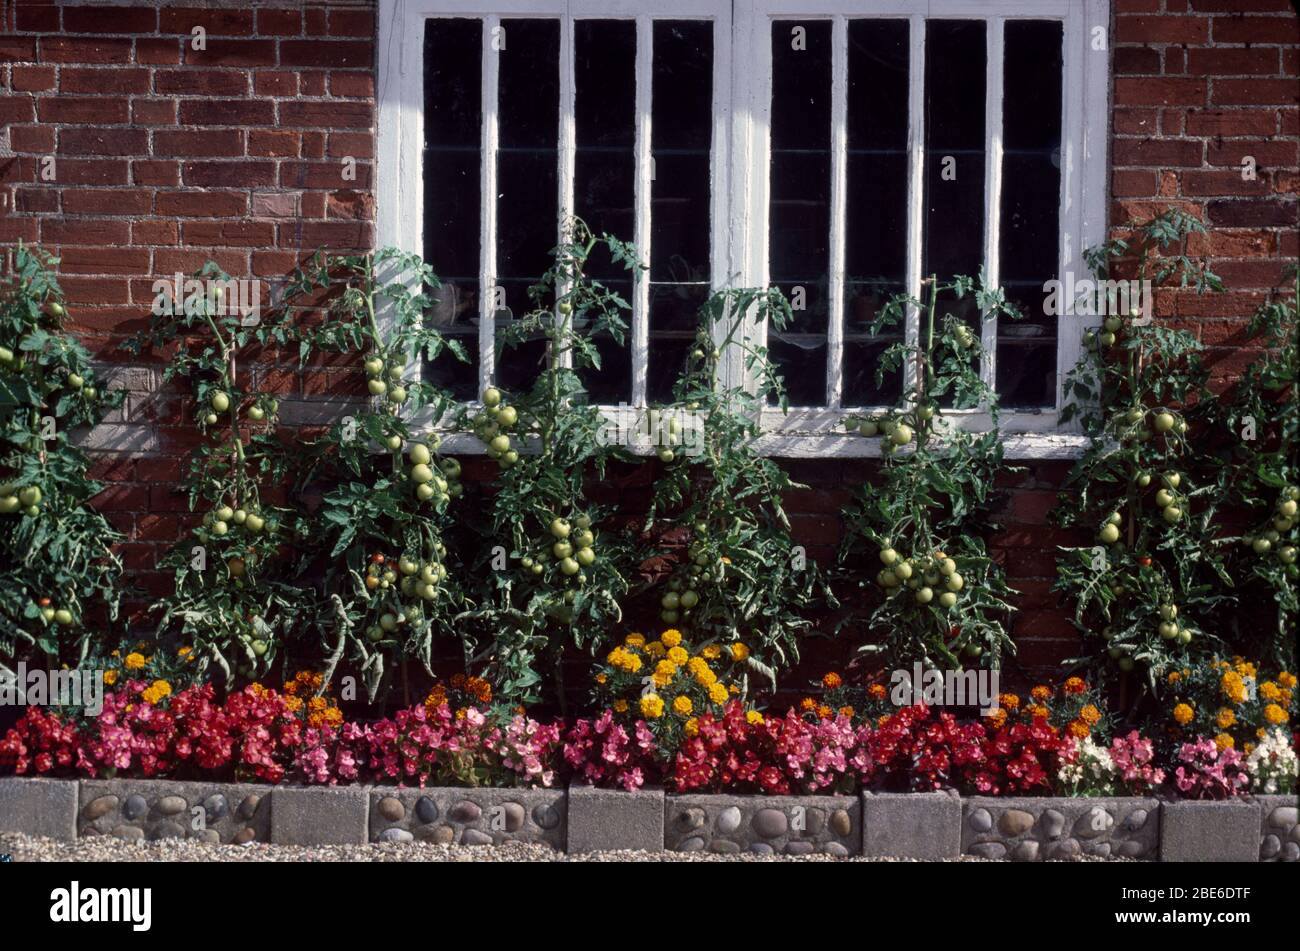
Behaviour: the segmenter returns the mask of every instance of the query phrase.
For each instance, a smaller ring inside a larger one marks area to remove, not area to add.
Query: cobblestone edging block
[[[962,800],[961,852],[986,859],[1009,859],[1013,861],[1072,860],[1084,855],[1138,859],[1155,859],[1159,856],[1161,804],[1155,799],[1118,797],[1094,798],[1009,798],[975,797]]]
[[[1261,808],[1261,818],[1259,860],[1271,862],[1300,862],[1300,824],[1297,805],[1297,795],[1263,795],[1257,797]]]
[[[757,854],[805,855],[817,852],[840,857],[861,853],[861,797],[811,796],[803,797],[702,795],[669,795],[665,797],[664,844],[670,851],[731,853],[747,850]]]
[[[408,842],[416,839],[439,844],[498,845],[507,840],[547,844],[560,851],[565,850],[567,837],[566,792],[560,789],[427,788],[372,787],[368,792],[368,841]]]
[[[1256,800],[1236,801],[1171,801],[1163,803],[1161,815],[1161,860],[1167,862],[1257,862],[1259,858],[1262,808]]]
[[[568,832],[567,841],[568,851],[573,853],[624,850],[659,851],[664,848],[665,796],[661,789],[642,789],[634,791],[606,789],[575,783],[569,787],[567,802]]]
[[[74,780],[57,780],[23,777],[0,778],[0,832],[13,832],[64,840],[74,840],[77,834],[78,782]]]
[[[271,841],[276,844],[305,845],[363,844],[367,842],[368,794],[370,787],[275,787],[271,792]]]
[[[252,841],[269,841],[271,830],[271,798],[267,787],[258,785],[142,780],[82,780],[80,785],[77,831],[78,836],[110,835],[133,841],[173,838],[194,838],[216,843],[241,844]]]
[[[955,792],[879,794],[862,793],[862,854],[871,857],[888,857],[924,860],[956,859],[960,854],[962,838],[962,807],[960,799]]]

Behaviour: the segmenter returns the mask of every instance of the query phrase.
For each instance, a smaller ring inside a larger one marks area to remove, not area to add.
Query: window
[[[383,0],[379,10],[379,240],[422,252],[446,283],[430,319],[465,343],[473,365],[424,367],[468,401],[492,381],[521,388],[542,356],[542,342],[494,355],[495,329],[521,308],[568,214],[636,243],[650,269],[621,288],[632,305],[628,346],[602,341],[603,369],[585,382],[601,405],[640,407],[666,398],[695,328],[695,310],[714,288],[778,285],[795,304],[795,323],[766,341],[788,384],[792,411],[765,411],[766,449],[777,454],[869,453],[875,443],[836,433],[845,411],[892,403],[907,381],[904,374],[876,381],[876,360],[892,339],[870,334],[870,322],[885,300],[903,291],[919,297],[923,276],[984,273],[1021,307],[1025,320],[994,322],[969,313],[989,354],[980,371],[1000,395],[1003,425],[1026,455],[1056,451],[1070,442],[1057,425],[1063,375],[1077,361],[1080,330],[1044,312],[1045,282],[1083,271],[1081,251],[1104,237],[1107,5],[1101,0],[613,0]],[[743,363],[735,352],[726,361],[730,382],[742,382]],[[964,424],[987,426],[987,412],[971,411]],[[915,339],[915,317],[899,332]]]

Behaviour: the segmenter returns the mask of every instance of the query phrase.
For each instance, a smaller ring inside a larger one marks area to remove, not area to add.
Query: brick
[[[1117,108],[1113,112],[1113,133],[1117,135],[1140,135],[1149,136],[1157,132],[1157,114],[1155,109]]]
[[[159,65],[172,65],[179,64],[181,60],[181,40],[165,37],[159,38],[138,38],[135,42],[135,59],[138,64]]]
[[[1198,141],[1122,138],[1113,142],[1112,157],[1115,166],[1152,166],[1156,167],[1187,166],[1197,167],[1202,164],[1203,144]]]
[[[129,225],[126,220],[114,219],[98,219],[61,217],[42,219],[40,231],[42,242],[47,244],[86,243],[127,245],[129,241]]]
[[[242,67],[268,67],[277,65],[277,57],[274,40],[243,40],[209,39],[206,50],[194,50],[190,44],[184,44],[184,63],[198,65]]]
[[[175,125],[177,120],[177,101],[173,99],[137,99],[132,99],[132,123],[138,125]]]
[[[335,128],[371,128],[374,120],[374,108],[370,102],[333,102],[286,102],[281,105],[280,124],[284,126]]]
[[[128,163],[123,160],[101,159],[72,159],[59,157],[55,164],[55,181],[62,185],[72,184],[97,185],[128,184]]]
[[[1227,49],[1221,48],[1193,49],[1188,51],[1188,72],[1194,75],[1260,75],[1277,74],[1280,64],[1279,51],[1273,48]]]
[[[59,73],[59,93],[98,94],[131,93],[141,93],[150,91],[150,75],[148,69],[114,67],[110,68],[87,68],[65,67]]]
[[[60,28],[60,9],[51,6],[29,3],[15,5],[15,28],[20,31],[45,33],[58,32]]]
[[[229,187],[269,185],[274,183],[275,165],[269,162],[244,161],[212,162],[193,161],[183,164],[183,182],[188,186],[225,186]]]
[[[98,214],[147,214],[152,205],[152,192],[138,189],[81,189],[69,188],[62,191],[63,212],[72,215]]]
[[[270,101],[254,99],[187,99],[180,102],[180,120],[182,124],[196,125],[267,126],[274,125],[274,106]]]
[[[147,149],[148,132],[128,128],[110,129],[66,128],[59,133],[59,154],[74,155],[98,155],[115,156],[144,153]]]
[[[132,60],[132,40],[123,38],[104,38],[86,39],[62,37],[41,37],[40,42],[41,61],[53,63],[89,64],[102,63],[128,64]]]
[[[256,23],[256,30],[259,35],[266,36],[290,36],[302,34],[302,16],[299,10],[262,8],[257,10]]]
[[[1186,130],[1188,135],[1198,136],[1231,136],[1271,134],[1276,130],[1276,111],[1269,109],[1250,109],[1246,110],[1199,110],[1188,112],[1186,120]]]
[[[1269,140],[1232,140],[1212,142],[1207,146],[1207,163],[1214,166],[1233,166],[1239,169],[1244,156],[1253,157],[1258,169],[1296,167],[1300,159],[1300,143],[1277,138]]]
[[[373,98],[375,94],[374,79],[373,74],[360,72],[332,72],[329,78],[329,87],[331,96],[347,98]]]
[[[332,36],[370,37],[374,35],[375,25],[374,16],[372,10],[354,9],[342,9],[337,8],[328,10],[328,33]]]
[[[180,184],[180,165],[177,161],[161,160],[137,160],[132,163],[133,180],[138,184],[147,185],[170,186]]]
[[[246,96],[249,92],[249,76],[244,72],[227,70],[177,69],[155,71],[154,86],[156,92],[228,97]]]
[[[191,35],[195,27],[202,27],[209,36],[244,36],[253,33],[254,15],[253,10],[225,9],[204,9],[196,7],[170,7],[162,9],[159,23],[159,32]]]
[[[26,96],[15,96],[11,97],[0,97],[0,122],[7,124],[35,121],[36,116],[33,99]]]
[[[1285,17],[1212,17],[1212,38],[1215,43],[1288,44],[1300,43],[1300,17],[1289,16]]]
[[[355,180],[345,180],[343,176],[345,169],[342,159],[334,161],[318,163],[292,162],[282,162],[280,166],[280,185],[302,188],[333,188],[368,187],[371,179],[371,166],[360,162],[355,165]]]
[[[374,48],[371,42],[338,40],[322,42],[317,40],[285,40],[280,42],[280,65],[286,66],[330,68],[367,68],[373,66]]]
[[[38,105],[38,115],[41,122],[101,125],[127,123],[129,114],[129,101],[125,98],[59,96],[55,98],[41,98]]]
[[[131,244],[136,245],[175,245],[179,243],[179,224],[173,220],[149,219],[131,222]]]
[[[1265,177],[1258,177],[1253,180],[1244,180],[1239,171],[1186,171],[1181,174],[1183,194],[1189,196],[1261,195],[1269,194],[1270,186]]]
[[[249,130],[248,154],[255,156],[278,157],[298,157],[300,149],[300,136],[293,132],[261,130]]]
[[[1113,66],[1113,71],[1116,75],[1137,74],[1159,74],[1161,70],[1160,52],[1154,48],[1119,47],[1114,51]]]
[[[1296,227],[1298,202],[1275,199],[1224,199],[1207,203],[1206,208],[1209,223],[1215,226],[1225,227]]]
[[[322,97],[326,95],[327,75],[324,71],[300,71],[300,94],[309,97]]]
[[[1117,43],[1129,43],[1150,44],[1167,43],[1201,45],[1209,40],[1209,20],[1201,17],[1183,16],[1116,16],[1115,38]]]
[[[1239,105],[1256,106],[1266,104],[1294,104],[1300,101],[1300,85],[1289,79],[1215,79],[1209,102],[1218,105]]]
[[[248,200],[244,192],[232,191],[160,191],[156,200],[156,213],[163,217],[195,218],[228,218],[242,216],[248,207]]]
[[[156,10],[140,6],[75,7],[69,6],[63,10],[63,30],[67,33],[98,33],[121,34],[152,33],[156,28],[158,15]]]
[[[1116,104],[1129,105],[1204,105],[1209,84],[1203,79],[1179,78],[1137,78],[1120,76],[1114,79],[1114,95]]]
[[[181,156],[222,157],[240,156],[244,154],[243,132],[237,129],[189,131],[184,130],[154,134],[153,154],[159,156]]]
[[[13,66],[11,72],[11,87],[14,92],[33,92],[50,91],[55,87],[55,71],[53,67],[43,66]]]
[[[140,274],[147,272],[149,261],[149,253],[147,249],[115,247],[108,248],[98,247],[75,247],[63,246],[60,252],[62,270],[71,273],[96,274]]]
[[[276,72],[260,71],[254,75],[254,90],[258,96],[289,97],[298,95],[298,74],[291,72]]]
[[[184,224],[183,235],[185,242],[190,245],[259,247],[271,244],[274,239],[274,224],[244,221],[218,221],[189,221]]]
[[[9,130],[9,146],[15,152],[42,155],[52,154],[55,150],[55,129],[50,126],[31,125],[33,126],[11,126]]]
[[[1212,12],[1231,13],[1235,14],[1260,12],[1265,13],[1287,11],[1291,6],[1287,0],[1191,0],[1191,9],[1199,13]]]

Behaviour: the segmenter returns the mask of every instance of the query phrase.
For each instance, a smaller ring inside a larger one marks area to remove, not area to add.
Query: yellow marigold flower
[[[1234,739],[1228,733],[1219,733],[1214,740],[1216,747],[1221,751],[1234,747]]]
[[[689,659],[689,655],[687,651],[678,645],[670,648],[667,654],[668,659],[678,665],[685,665]]]
[[[1007,714],[1006,710],[999,708],[985,718],[993,729],[1000,729],[1004,726],[1007,719]]]
[[[1176,722],[1184,726],[1191,722],[1194,716],[1194,712],[1191,706],[1186,703],[1179,703],[1173,709],[1173,715]]]
[[[1264,681],[1259,687],[1259,696],[1266,701],[1275,702],[1280,698],[1282,692],[1276,683],[1269,681]]]
[[[708,694],[711,701],[716,704],[724,704],[728,698],[728,691],[722,684],[714,683],[708,687]]]
[[[146,663],[144,656],[136,652],[132,652],[125,657],[125,665],[128,670],[138,670],[143,668]]]
[[[1259,727],[1256,731],[1256,736],[1258,739],[1262,739],[1266,738],[1267,734],[1267,729],[1264,727]]]
[[[735,684],[730,684],[727,689],[732,696],[738,696],[740,693],[740,688]]]
[[[697,677],[701,670],[709,670],[707,663],[702,657],[696,656],[688,659],[686,666],[689,673]]]
[[[756,710],[749,710],[746,714],[746,722],[752,725],[761,725],[764,721],[762,714]]]
[[[689,718],[684,725],[684,733],[688,738],[692,738],[698,735],[698,718]]]
[[[657,694],[651,693],[641,697],[639,706],[641,714],[650,719],[656,719],[662,716],[664,711],[664,704],[662,699]]]
[[[455,710],[455,719],[460,720],[465,720],[467,713],[467,708],[462,707]]]
[[[854,716],[855,712],[854,708],[848,704],[840,708],[838,712],[840,715],[850,719]]]
[[[1088,724],[1082,720],[1076,719],[1069,723],[1067,729],[1069,734],[1074,737],[1080,739],[1087,737],[1090,733],[1090,729]]]
[[[645,637],[639,633],[632,633],[627,635],[624,642],[626,646],[636,648],[644,647],[646,643]]]
[[[730,645],[730,649],[732,660],[736,662],[740,662],[746,660],[750,654],[749,648],[744,643],[737,641]]]
[[[1246,698],[1246,690],[1240,675],[1232,671],[1227,671],[1221,678],[1220,687],[1222,694],[1234,704],[1242,704]]]
[[[623,699],[616,699],[612,705],[615,712],[620,713],[626,713],[629,707],[627,700]]]
[[[120,657],[120,650],[115,649],[110,653],[112,657],[116,658]]]
[[[607,675],[603,672],[596,674],[595,680],[597,684],[603,685],[607,683],[608,679]]]
[[[642,667],[642,660],[638,655],[630,654],[626,657],[623,669],[629,673],[637,673]]]
[[[682,716],[687,716],[693,711],[693,705],[691,699],[685,695],[679,695],[672,701],[672,708],[675,713]]]
[[[822,682],[824,688],[831,690],[839,688],[843,684],[842,679],[838,673],[832,671],[824,675]]]
[[[285,699],[285,705],[287,710],[292,713],[296,713],[303,707],[303,701],[298,696],[287,696]]]
[[[318,696],[314,696],[308,700],[308,708],[310,711],[317,712],[322,711],[326,708],[327,704],[326,700],[322,697]]]
[[[1281,690],[1280,693],[1278,702],[1284,707],[1290,707],[1292,703],[1292,692],[1289,690]]]
[[[828,720],[833,718],[834,712],[830,706],[824,704],[819,707],[817,712],[819,718],[823,720]]]
[[[666,687],[673,681],[673,674],[657,671],[650,676],[653,683],[656,687]]]
[[[1101,712],[1094,704],[1086,704],[1080,711],[1079,718],[1090,727],[1095,725],[1101,720]]]
[[[1249,662],[1244,662],[1239,659],[1235,669],[1241,676],[1255,678],[1257,675],[1257,670],[1254,664]]]
[[[1031,697],[1040,704],[1046,702],[1051,696],[1052,691],[1047,685],[1038,685],[1031,689]]]
[[[670,676],[676,674],[678,667],[671,659],[662,659],[656,665],[655,672],[666,674]]]
[[[661,634],[660,639],[661,643],[666,647],[671,648],[680,645],[682,638],[680,631],[673,629],[668,629]]]
[[[1264,717],[1270,724],[1277,725],[1287,722],[1288,716],[1285,710],[1280,706],[1274,703],[1270,703],[1264,707]]]
[[[193,648],[189,646],[183,646],[178,649],[177,654],[178,657],[184,659],[188,657],[192,652]]]
[[[800,702],[800,707],[802,711],[809,712],[814,711],[817,705],[815,700],[811,697],[804,697]]]
[[[1181,674],[1177,671],[1173,671],[1168,674],[1167,678],[1167,682],[1171,684],[1176,684],[1181,678]]]
[[[721,657],[722,650],[720,646],[716,644],[711,644],[705,646],[701,651],[702,656],[709,660],[715,660]]]
[[[1279,672],[1277,680],[1280,685],[1288,690],[1292,689],[1296,686],[1297,680],[1294,675],[1286,671]]]
[[[107,670],[103,676],[103,680],[106,685],[112,686],[117,682],[119,674],[116,670]]]
[[[1019,709],[1021,702],[1019,696],[1013,693],[1001,693],[998,699],[998,706],[1011,712],[1015,712]]]
[[[877,683],[873,683],[868,689],[869,696],[873,699],[884,699],[887,695],[887,691],[883,684]]]
[[[695,672],[695,679],[701,686],[710,687],[714,685],[717,681],[717,675],[710,669],[705,667]]]
[[[1255,747],[1254,743],[1247,742],[1243,746],[1243,753],[1246,755],[1250,755],[1254,751]]]
[[[612,666],[621,666],[623,657],[626,653],[622,647],[616,647],[609,652],[606,658],[607,662]]]
[[[1236,721],[1235,712],[1229,708],[1224,707],[1219,709],[1216,716],[1216,724],[1220,730],[1224,730],[1228,729],[1235,725]]]
[[[652,659],[663,656],[666,652],[666,647],[658,640],[649,642],[645,646],[645,651]]]

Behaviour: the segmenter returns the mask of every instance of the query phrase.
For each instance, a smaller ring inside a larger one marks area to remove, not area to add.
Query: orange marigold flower
[[[1013,693],[1001,693],[998,699],[998,706],[1012,712],[1017,711],[1020,707],[1021,701],[1018,695]]]
[[[1070,735],[1078,739],[1082,739],[1088,736],[1091,732],[1088,724],[1081,720],[1077,719],[1072,721],[1068,724],[1067,730]]]
[[[811,697],[804,697],[800,702],[801,711],[809,712],[815,710],[817,706],[816,701]]]
[[[1173,716],[1176,722],[1184,726],[1191,722],[1194,716],[1193,708],[1188,703],[1178,703],[1173,709]]]
[[[1294,688],[1297,683],[1296,677],[1292,674],[1286,671],[1281,671],[1277,678],[1278,683],[1284,688],[1289,690]]]
[[[820,719],[827,720],[832,719],[834,715],[834,712],[830,706],[824,704],[819,707],[817,712]]]
[[[1087,704],[1080,710],[1079,719],[1090,727],[1097,724],[1101,718],[1101,712],[1094,704]]]
[[[986,719],[990,726],[994,729],[1000,729],[1005,725],[1007,718],[1007,710],[999,708],[988,715]]]
[[[1221,751],[1233,747],[1235,741],[1228,733],[1221,733],[1215,736],[1214,742],[1217,748]]]
[[[855,713],[854,707],[847,705],[840,707],[838,712],[840,715],[851,719]]]
[[[833,671],[825,674],[822,681],[823,686],[827,689],[836,689],[842,686],[843,681],[839,674]]]
[[[1043,685],[1038,685],[1031,689],[1031,697],[1040,704],[1045,702],[1051,697],[1052,693],[1050,687]]]
[[[877,683],[873,683],[868,689],[869,696],[873,699],[884,699],[887,695],[887,691],[883,684]]]
[[[1087,688],[1086,682],[1081,678],[1076,676],[1072,676],[1065,681],[1063,685],[1064,692],[1068,694],[1076,694],[1084,692]]]

